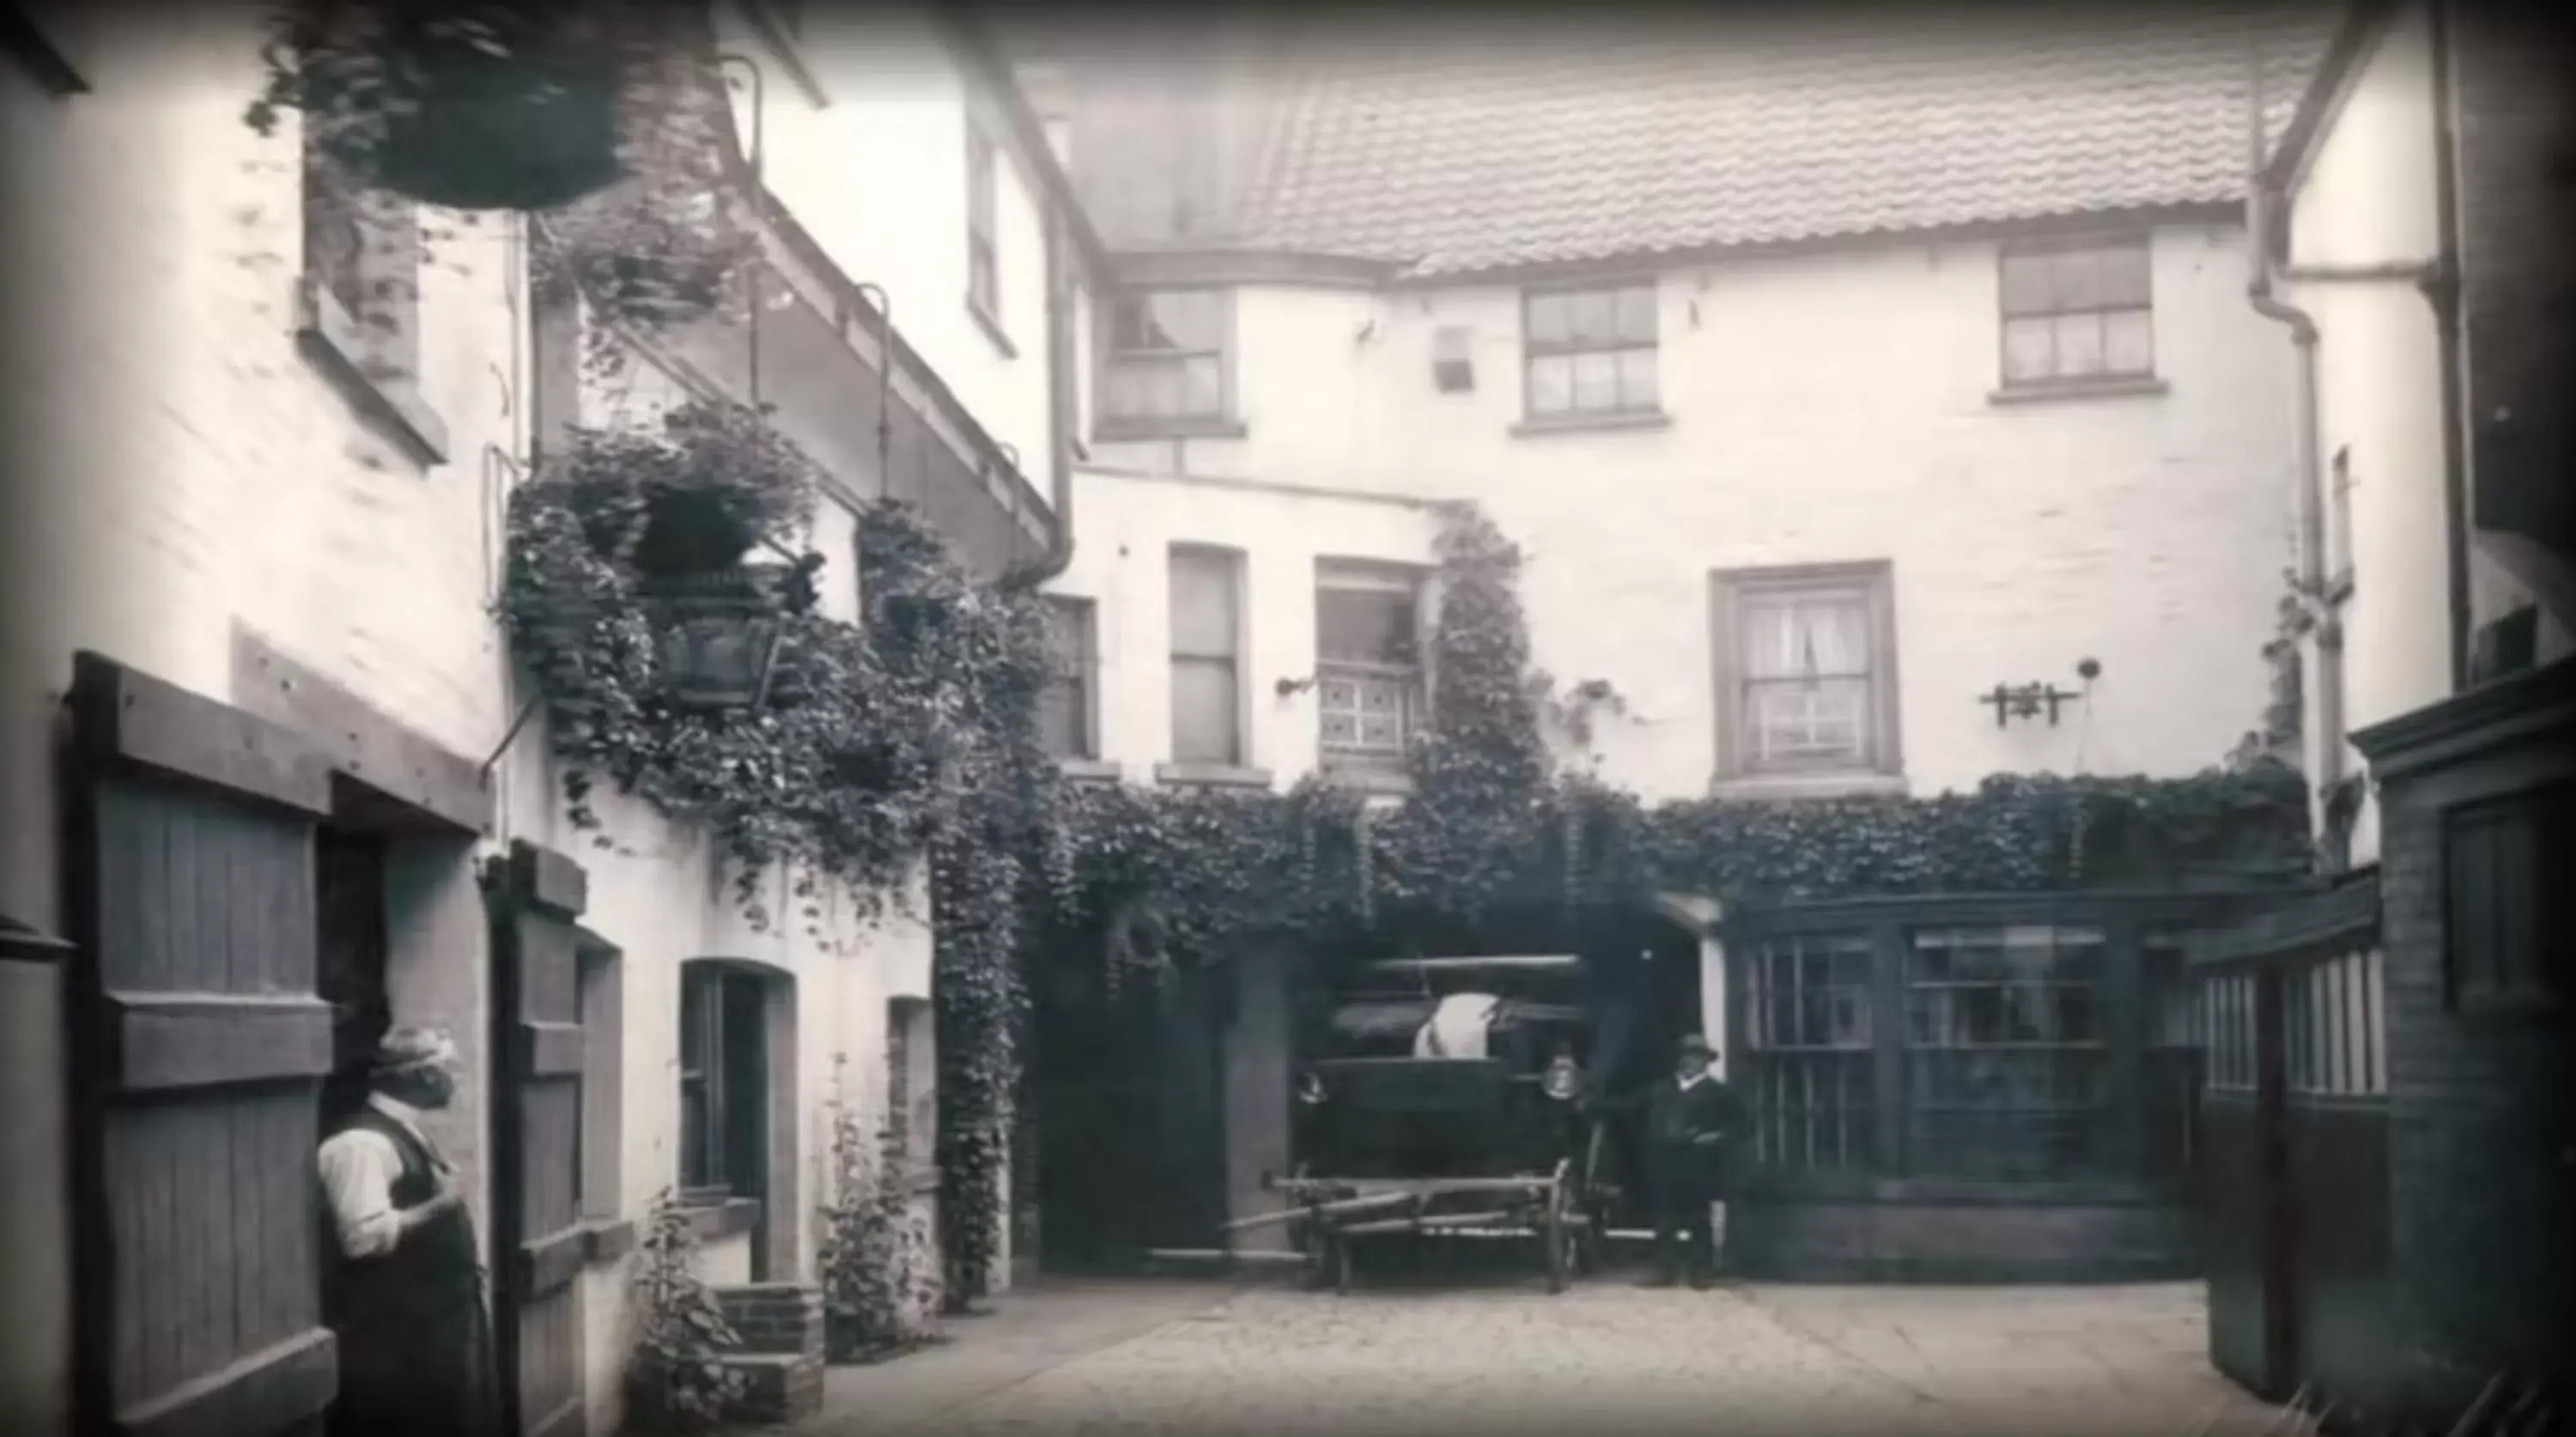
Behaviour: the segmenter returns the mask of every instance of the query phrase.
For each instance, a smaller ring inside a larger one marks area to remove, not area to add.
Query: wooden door
[[[1222,1033],[1230,967],[1193,965],[1137,983],[1146,1029],[1140,1075],[1145,1090],[1136,1097],[1154,1141],[1152,1169],[1159,1177],[1145,1198],[1149,1227],[1143,1235],[1145,1246],[1203,1250],[1223,1246],[1227,1204]]]
[[[579,916],[585,904],[586,876],[572,860],[523,842],[515,845],[491,890],[494,925],[494,1050],[499,1056],[495,1096],[496,1330],[502,1389],[514,1432],[524,1437],[578,1437],[584,1429],[585,1403],[578,1276],[586,1258],[579,1189],[579,1127],[584,1049],[579,996]]]
[[[78,1423],[82,1432],[249,1437],[314,1431],[337,1389],[336,1348],[321,1316],[319,1198],[315,1170],[320,1085],[332,1062],[333,1018],[315,988],[314,828],[330,807],[330,774],[321,756],[291,734],[247,714],[86,653],[77,658],[72,698],[75,742],[67,871],[74,930],[85,953],[67,988],[74,1101]]]

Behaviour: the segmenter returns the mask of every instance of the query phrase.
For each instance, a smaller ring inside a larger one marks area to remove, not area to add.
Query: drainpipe
[[[1045,342],[1048,359],[1048,465],[1054,524],[1048,552],[1021,579],[1032,588],[1060,576],[1070,565],[1074,550],[1072,450],[1077,426],[1074,316],[1072,312],[1070,261],[1064,216],[1054,203],[1044,206],[1044,253],[1046,312]]]
[[[2256,313],[2287,326],[2296,354],[2298,373],[2292,458],[2297,481],[2299,557],[2296,571],[2303,605],[2322,589],[2324,578],[2322,488],[2317,326],[2310,314],[2275,297],[2274,236],[2280,198],[2267,177],[2260,47],[2259,40],[2249,43],[2249,161],[2246,220],[2251,258],[2247,297]],[[2321,737],[2313,786],[2318,794],[2331,793],[2343,778],[2342,634],[2333,614],[2322,615],[2316,629],[2317,679],[2314,705]]]
[[[2438,246],[2435,272],[2423,284],[2437,317],[2445,489],[2447,574],[2453,690],[2467,687],[2471,648],[2472,610],[2469,581],[2471,513],[2466,432],[2466,383],[2460,303],[2460,227],[2455,118],[2453,9],[2447,0],[2430,0],[2429,39],[2435,126],[2435,180]]]

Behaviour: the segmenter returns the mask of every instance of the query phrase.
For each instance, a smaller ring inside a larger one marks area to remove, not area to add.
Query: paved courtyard
[[[1887,1288],[1739,1285],[1706,1292],[1638,1290],[1630,1280],[1603,1276],[1551,1298],[1534,1284],[1411,1285],[1338,1295],[1207,1280],[1041,1281],[999,1301],[992,1315],[952,1321],[949,1343],[877,1366],[832,1371],[825,1412],[797,1437],[954,1433],[1047,1437],[1062,1433],[1421,1434],[1836,1434],[1844,1432],[2245,1437],[2290,1425],[2210,1372],[2202,1354],[2201,1301],[2194,1284],[2068,1288]]]

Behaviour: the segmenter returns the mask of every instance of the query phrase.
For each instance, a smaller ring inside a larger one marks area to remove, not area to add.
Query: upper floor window
[[[1418,576],[1395,566],[1323,562],[1317,570],[1317,674],[1320,749],[1327,767],[1399,768],[1403,764],[1421,707]]]
[[[1104,419],[1144,427],[1176,422],[1224,420],[1229,412],[1230,293],[1220,289],[1183,289],[1127,293],[1112,298],[1106,307],[1106,353],[1101,398]]]
[[[1177,763],[1240,766],[1244,760],[1241,596],[1242,572],[1240,556],[1229,551],[1175,546],[1170,553],[1170,657],[1173,737],[1172,757]]]
[[[302,189],[304,272],[321,319],[320,327],[350,365],[371,382],[411,379],[417,368],[420,254],[417,209],[411,202],[343,176],[316,146],[306,147]]]
[[[2006,246],[2000,256],[2002,378],[2007,386],[2033,386],[2112,379],[2152,377],[2154,368],[2149,242],[2140,236],[2123,240],[2055,241]]]
[[[1882,562],[1719,574],[1716,589],[1722,777],[1897,771],[1891,570]]]
[[[1095,607],[1091,600],[1049,595],[1046,604],[1049,669],[1048,685],[1041,699],[1041,727],[1049,753],[1056,758],[1087,759],[1097,758],[1096,695]]]
[[[998,169],[996,151],[990,137],[980,125],[970,125],[968,131],[967,170],[968,204],[969,304],[989,321],[998,321],[1000,301],[996,235],[996,216],[998,201]]]
[[[1524,296],[1525,402],[1528,416],[1535,419],[1650,414],[1660,410],[1656,287],[1649,282],[1610,288],[1532,292]]]

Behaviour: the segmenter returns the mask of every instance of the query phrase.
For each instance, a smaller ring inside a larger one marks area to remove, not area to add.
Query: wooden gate
[[[495,1100],[496,1326],[502,1387],[513,1430],[522,1437],[577,1437],[584,1429],[585,1403],[578,1277],[585,1262],[586,1235],[580,1212],[579,1153],[584,1046],[578,985],[580,937],[576,922],[586,902],[586,874],[568,858],[523,842],[515,845],[491,887],[494,940],[494,1052],[499,1055]]]
[[[67,973],[75,1146],[76,1416],[81,1432],[252,1437],[314,1430],[337,1389],[336,1349],[321,1316],[315,1159],[320,1085],[332,1062],[332,1016],[315,991],[314,830],[330,806],[330,773],[322,757],[288,731],[86,652],[75,661],[67,875],[74,931],[86,957]]]

